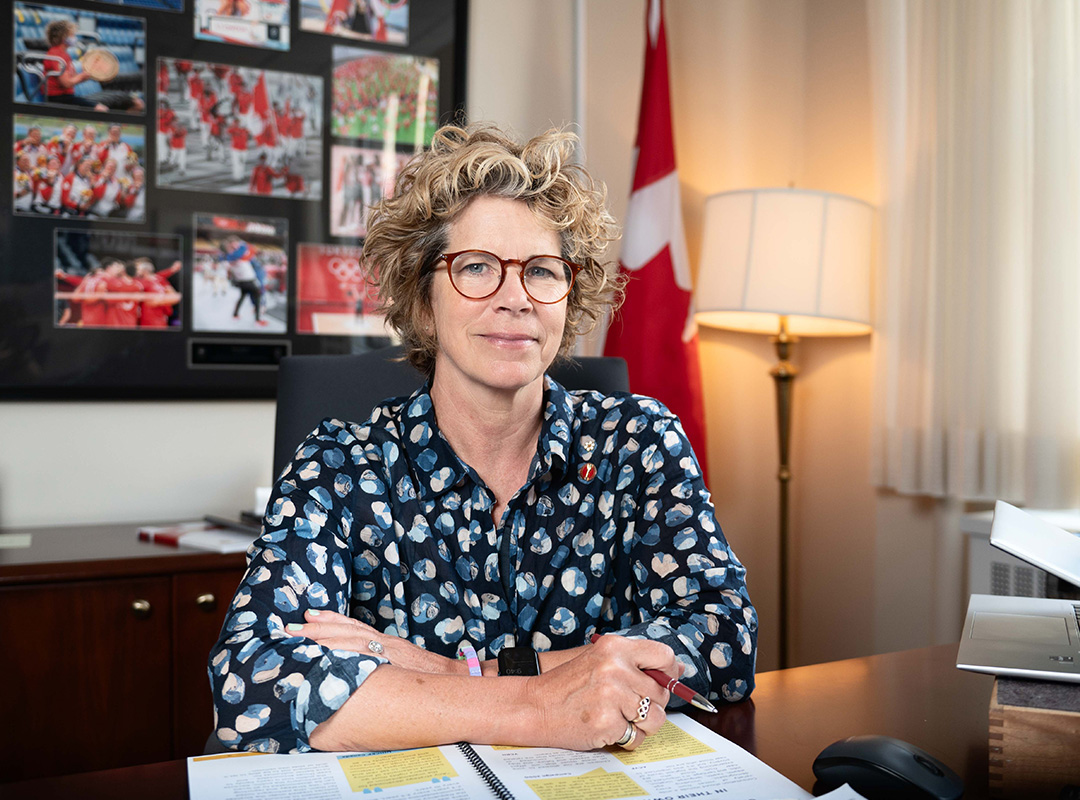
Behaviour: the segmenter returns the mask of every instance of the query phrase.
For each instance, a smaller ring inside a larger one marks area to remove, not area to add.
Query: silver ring
[[[649,711],[651,703],[651,699],[649,697],[645,697],[640,700],[637,718],[638,721],[645,721]]]
[[[618,740],[613,743],[616,746],[623,747],[630,743],[633,739],[636,733],[636,728],[633,722],[627,722],[627,727],[623,736]]]
[[[374,640],[369,640],[368,647],[369,651],[373,653],[381,655],[384,651],[384,648],[382,644]]]

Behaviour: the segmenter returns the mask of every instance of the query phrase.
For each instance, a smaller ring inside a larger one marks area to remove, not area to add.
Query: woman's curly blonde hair
[[[372,207],[362,258],[369,280],[377,286],[386,320],[402,339],[407,360],[430,378],[434,373],[437,340],[434,332],[425,329],[430,316],[430,290],[434,266],[447,246],[449,226],[475,197],[486,195],[522,200],[561,236],[561,257],[582,266],[567,301],[567,319],[558,356],[568,356],[578,335],[592,330],[610,307],[613,311],[623,299],[623,281],[612,265],[600,260],[608,244],[619,237],[618,225],[606,209],[606,186],[572,160],[577,137],[568,131],[552,129],[520,145],[491,124],[447,125],[436,131],[430,149],[414,157],[399,174],[393,195]]]

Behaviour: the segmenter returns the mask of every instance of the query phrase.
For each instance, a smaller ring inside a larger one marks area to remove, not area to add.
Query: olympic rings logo
[[[328,262],[326,266],[330,273],[343,285],[360,283],[363,278],[363,271],[358,258],[353,258],[333,257]]]

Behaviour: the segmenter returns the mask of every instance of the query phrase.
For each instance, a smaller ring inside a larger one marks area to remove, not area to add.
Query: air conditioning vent
[[[1047,576],[1045,572],[1021,563],[1013,564],[995,560],[991,562],[990,575],[990,593],[995,595],[1014,596],[1047,597]]]

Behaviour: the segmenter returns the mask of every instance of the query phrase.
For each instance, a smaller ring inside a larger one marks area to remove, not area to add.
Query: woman
[[[87,80],[94,80],[89,73],[77,71],[68,50],[79,46],[77,25],[71,19],[54,19],[45,26],[45,37],[49,47],[47,55],[63,63],[59,71],[47,62],[46,102],[85,107],[98,111],[116,110],[133,112],[141,112],[145,107],[141,98],[131,93],[119,91],[97,92],[94,99],[77,96],[74,88]]]
[[[90,107],[97,111],[109,111],[108,107],[102,103],[76,96],[75,87],[86,80],[93,80],[88,73],[81,73],[76,70],[67,48],[78,46],[77,27],[74,22],[68,19],[54,19],[45,27],[46,39],[49,46],[47,55],[59,60],[64,64],[59,72],[49,67],[46,88],[47,102]]]
[[[460,741],[589,749],[614,744],[633,749],[663,724],[669,693],[641,671],[658,668],[714,699],[739,700],[752,690],[757,620],[738,564],[719,529],[693,453],[677,419],[656,401],[638,396],[569,392],[544,376],[548,366],[606,311],[621,288],[599,259],[618,232],[604,205],[605,189],[572,161],[575,137],[555,130],[519,145],[491,127],[446,128],[401,172],[394,196],[376,205],[364,250],[365,265],[377,278],[387,320],[401,335],[409,360],[429,378],[412,397],[387,400],[362,425],[324,419],[280,476],[249,565],[210,660],[219,738],[229,746],[263,750],[391,749]]]

